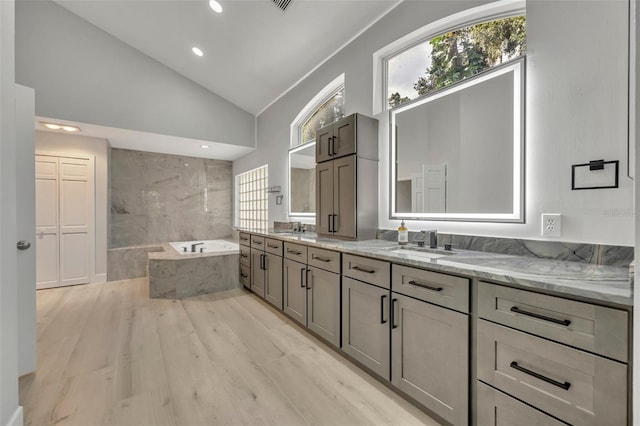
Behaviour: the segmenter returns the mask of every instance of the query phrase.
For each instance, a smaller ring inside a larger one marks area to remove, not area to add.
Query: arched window
[[[488,69],[526,54],[526,22],[524,0],[503,0],[464,11],[429,24],[387,46],[374,54],[374,83],[380,90],[374,92],[374,113],[395,107],[416,98],[451,85]]]

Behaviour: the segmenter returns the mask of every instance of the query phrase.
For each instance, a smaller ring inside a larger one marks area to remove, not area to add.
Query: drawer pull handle
[[[332,259],[325,258],[318,256],[312,254],[312,260],[316,260],[327,263],[332,261],[330,260]]]
[[[301,255],[302,253],[302,252],[289,249],[288,248],[287,253],[290,253],[296,255]]]
[[[535,313],[522,310],[516,306],[512,306],[509,311],[531,317],[532,317],[557,324],[565,326],[569,326],[571,323],[571,321],[567,319],[561,320],[543,315]]]
[[[259,241],[254,241],[256,240],[252,241],[254,245],[255,244],[258,245],[262,245],[263,243]]]
[[[436,287],[423,283],[418,282],[413,280],[412,280],[407,283],[409,284],[418,286],[434,291],[439,292],[443,290],[443,287]]]
[[[523,367],[519,365],[516,361],[511,361],[510,367],[522,372],[526,374],[561,388],[567,391],[572,385],[568,382],[562,383],[552,379],[533,371]]]
[[[270,248],[273,248],[276,249],[280,247],[277,245],[272,244],[268,244],[266,245]]]
[[[241,254],[241,257],[246,258],[248,258],[248,255],[244,254]]]
[[[242,278],[248,278],[248,275],[242,273],[240,274]]]
[[[360,266],[355,265],[350,268],[357,271],[359,271],[371,274],[375,273],[375,270],[371,270],[359,267]]]

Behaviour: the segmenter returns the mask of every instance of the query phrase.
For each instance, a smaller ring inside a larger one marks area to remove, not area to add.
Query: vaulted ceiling
[[[398,0],[293,0],[284,13],[270,0],[220,0],[224,12],[217,14],[209,7],[208,0],[86,0],[80,1],[57,0],[59,4],[117,38],[254,115],[258,114],[312,70],[398,3]],[[198,57],[190,50],[195,46],[204,51],[204,56]]]

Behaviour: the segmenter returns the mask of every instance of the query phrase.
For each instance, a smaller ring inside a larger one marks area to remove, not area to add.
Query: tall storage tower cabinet
[[[319,235],[350,240],[375,239],[378,222],[378,121],[360,114],[353,114],[320,129],[316,133],[316,231]]]

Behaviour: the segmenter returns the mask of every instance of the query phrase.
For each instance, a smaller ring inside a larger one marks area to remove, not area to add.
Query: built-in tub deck
[[[198,251],[194,253],[180,253],[169,243],[161,244],[163,251],[152,252],[148,253],[148,263],[149,297],[154,298],[182,298],[228,290],[240,287],[238,266],[239,258],[239,246],[235,243],[223,240],[200,241],[177,243],[172,243],[180,247],[184,245],[190,247],[193,243],[204,242],[209,251],[202,253],[198,252],[200,246],[196,246]],[[219,250],[212,248],[218,241]]]

